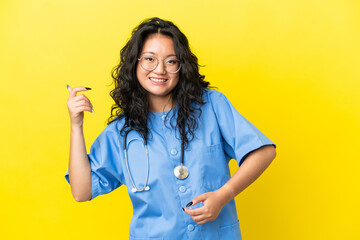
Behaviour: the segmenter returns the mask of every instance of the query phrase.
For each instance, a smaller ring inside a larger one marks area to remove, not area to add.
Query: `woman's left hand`
[[[208,192],[198,196],[193,199],[192,204],[188,207],[195,205],[200,202],[203,202],[203,206],[199,208],[194,209],[190,208],[191,209],[184,208],[184,211],[191,216],[192,219],[199,225],[203,224],[207,222],[215,220],[223,207],[228,202],[232,199],[231,193],[221,188],[219,190],[212,192]]]
[[[208,192],[196,197],[189,203],[187,207],[192,206],[202,201],[204,206],[196,209],[184,209],[185,212],[190,215],[195,222],[199,225],[216,219],[223,207],[232,199],[241,192],[260,176],[265,169],[270,165],[271,161],[275,158],[276,154],[274,146],[270,145],[265,145],[249,154],[249,155],[230,179],[230,180],[217,190],[213,192]]]

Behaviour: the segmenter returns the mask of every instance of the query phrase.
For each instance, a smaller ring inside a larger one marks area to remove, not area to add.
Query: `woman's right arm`
[[[84,111],[93,112],[93,108],[91,103],[89,99],[85,96],[81,94],[77,96],[77,92],[86,91],[88,90],[84,87],[80,87],[74,88],[68,87],[69,93],[69,97],[67,102],[71,123],[70,147],[69,162],[69,178],[72,194],[75,200],[79,202],[90,200],[92,197],[91,174],[91,169],[89,160],[87,155],[86,148],[83,131],[83,125]]]

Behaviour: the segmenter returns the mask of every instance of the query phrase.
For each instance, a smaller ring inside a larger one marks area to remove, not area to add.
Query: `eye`
[[[143,60],[149,62],[154,62],[155,60],[155,58],[151,57],[143,57]]]
[[[166,64],[170,65],[174,65],[178,63],[178,60],[174,59],[168,59],[167,61],[166,59]]]

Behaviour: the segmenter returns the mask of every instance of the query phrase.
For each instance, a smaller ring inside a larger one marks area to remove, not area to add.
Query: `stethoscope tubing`
[[[149,171],[149,157],[147,145],[147,142],[142,132],[140,131],[138,131],[141,134],[144,141],[144,145],[146,154],[147,162],[147,171],[145,183],[143,188],[138,190],[134,182],[129,169],[129,165],[128,161],[127,152],[126,141],[128,133],[133,130],[137,131],[136,130],[137,129],[131,128],[125,132],[124,137],[124,150],[126,162],[126,165],[129,177],[133,187],[132,190],[132,192],[139,192],[146,191],[150,190],[150,187],[146,184],[148,183]]]
[[[133,127],[130,127],[124,134],[124,151],[127,170],[131,183],[133,187],[131,191],[135,193],[137,192],[148,191],[150,190],[150,187],[146,184],[148,184],[149,172],[149,156],[146,138],[145,137],[143,133],[137,129]],[[146,154],[147,170],[145,182],[144,186],[142,189],[138,189],[135,184],[130,171],[127,153],[127,149],[126,142],[128,133],[132,131],[133,130],[134,130],[140,133],[143,139]],[[184,161],[184,142],[182,138],[181,145],[181,164],[177,166],[174,170],[174,174],[177,178],[182,180],[183,179],[187,178],[189,173],[187,168],[183,165]]]

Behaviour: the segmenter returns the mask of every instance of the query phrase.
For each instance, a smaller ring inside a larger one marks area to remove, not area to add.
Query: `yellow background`
[[[86,94],[93,102],[95,114],[86,113],[84,130],[88,150],[95,139],[105,126],[112,102],[108,92],[112,89],[110,71],[119,60],[119,51],[129,37],[132,29],[144,18],[157,16],[174,21],[187,36],[194,52],[205,67],[200,70],[207,79],[230,99],[239,112],[277,144],[277,158],[259,179],[236,198],[243,240],[272,239],[359,239],[359,194],[359,179],[360,67],[360,3],[356,0],[265,0],[187,1],[53,0],[0,0],[0,127],[1,139],[0,147],[1,239],[127,239],[132,207],[124,187],[86,203],[78,203],[74,201],[64,176],[68,164],[70,124],[66,104],[68,93],[65,85],[93,87]],[[231,164],[232,172],[237,169],[234,160]]]

